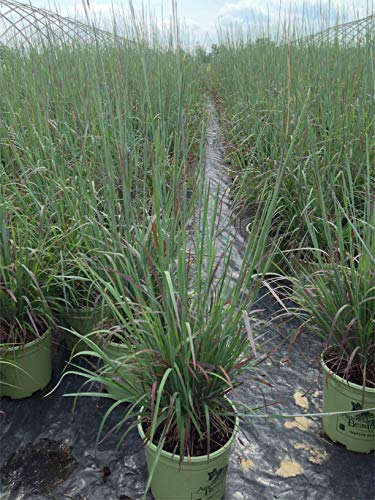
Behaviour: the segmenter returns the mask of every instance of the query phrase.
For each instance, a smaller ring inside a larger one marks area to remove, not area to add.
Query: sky
[[[316,20],[320,8],[326,12],[330,5],[330,18],[326,17],[327,24],[334,24],[335,12],[340,11],[343,20],[351,20],[365,16],[369,13],[374,12],[375,0],[215,0],[176,0],[178,16],[191,35],[192,39],[196,42],[208,46],[217,41],[218,26],[227,27],[234,24],[246,27],[251,24],[265,27],[267,23],[276,24],[278,19],[288,17],[290,11],[295,19],[304,14],[305,19]],[[85,0],[89,5],[90,12],[109,26],[113,11],[120,11],[126,14],[129,10],[129,0]],[[33,5],[59,11],[63,16],[85,18],[85,11],[82,0],[58,0],[55,4],[53,0],[18,0],[25,3],[29,1]],[[172,0],[132,0],[135,8],[138,12],[144,4],[148,11],[152,13],[153,18],[168,20],[172,15]],[[119,14],[115,17],[120,18]]]

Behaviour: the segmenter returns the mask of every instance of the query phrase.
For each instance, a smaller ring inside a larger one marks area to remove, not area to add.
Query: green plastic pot
[[[52,356],[51,329],[48,329],[43,336],[22,346],[17,346],[13,347],[5,344],[0,344],[0,358],[4,361],[0,366],[0,396],[7,396],[13,399],[21,399],[31,396],[33,393],[46,387],[51,379],[52,371]]]
[[[348,450],[365,453],[375,450],[375,388],[365,388],[365,397],[363,409],[372,409],[373,411],[357,414],[344,414],[328,416],[323,417],[323,424],[324,430],[327,435],[332,441],[344,445]],[[363,387],[345,380],[330,370],[325,363],[322,354],[321,363],[323,371],[323,412],[328,413],[348,411],[361,410],[362,406]]]
[[[233,443],[239,427],[239,420],[236,418],[234,431],[229,441],[221,448],[212,454],[199,457],[185,458],[181,466],[179,457],[168,452],[162,450],[154,472],[151,484],[151,490],[155,500],[220,500],[224,497],[227,473],[231,449]],[[146,459],[149,472],[150,471],[157,452],[157,447],[153,444],[147,441],[146,446]],[[145,441],[145,435],[140,421],[138,424],[138,431],[143,441]]]
[[[68,328],[76,330],[80,335],[85,336],[92,332],[97,324],[104,319],[104,313],[100,307],[96,310],[93,308],[82,308],[80,309],[70,309],[66,312],[64,312],[63,317],[65,323]],[[76,354],[88,349],[87,344],[72,333],[65,330],[62,330],[67,348]]]
[[[104,344],[101,347],[103,351],[111,360],[115,361],[124,356],[129,352],[129,348],[124,344],[109,341]],[[127,394],[126,390],[109,384],[104,384],[105,390],[116,400],[126,400]],[[120,368],[118,373],[113,373],[112,381],[122,384],[124,383],[124,375]],[[106,377],[111,377],[111,372],[106,372]]]

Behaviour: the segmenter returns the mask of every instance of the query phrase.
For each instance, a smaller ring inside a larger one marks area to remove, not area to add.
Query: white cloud
[[[363,17],[374,12],[374,0],[271,0],[267,1],[261,0],[231,0],[222,6],[218,13],[219,24],[224,29],[230,25],[236,25],[243,29],[247,29],[255,37],[265,32],[276,32],[276,27],[283,23],[285,27],[289,22],[297,27],[303,19],[307,31],[314,32],[334,24]]]
[[[256,20],[261,21],[270,20],[271,22],[276,21],[280,18],[283,19],[290,13],[292,17],[300,17],[303,15],[307,18],[320,18],[322,11],[325,16],[331,18],[335,18],[337,13],[341,15],[343,20],[366,16],[369,10],[373,12],[373,4],[367,0],[293,0],[269,0],[268,2],[263,0],[232,0],[222,6],[218,13],[218,17],[226,22],[230,21],[245,22]],[[330,7],[330,15],[328,16],[328,10]]]
[[[216,34],[216,29],[212,26],[206,26],[190,18],[184,18],[182,21],[182,29],[186,34],[186,38],[189,39],[189,45],[194,45],[192,44],[199,43],[205,45],[211,45],[212,41]]]

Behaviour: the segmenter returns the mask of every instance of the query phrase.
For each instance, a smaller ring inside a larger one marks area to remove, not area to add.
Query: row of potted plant
[[[124,402],[124,414],[116,428],[121,443],[135,425],[146,445],[149,474],[148,485],[156,498],[173,498],[192,497],[222,498],[230,450],[239,425],[238,414],[252,418],[251,401],[242,406],[230,400],[244,370],[255,383],[262,379],[266,337],[252,311],[266,273],[280,245],[272,230],[286,166],[272,173],[278,179],[271,193],[257,195],[260,203],[249,230],[242,266],[235,277],[230,266],[233,241],[229,240],[219,253],[217,239],[222,227],[216,223],[221,211],[219,194],[211,194],[205,185],[199,165],[194,172],[198,187],[190,193],[192,172],[187,172],[187,157],[200,157],[194,146],[198,138],[188,127],[190,140],[184,142],[186,116],[182,107],[167,115],[155,103],[164,102],[156,84],[142,101],[126,101],[131,113],[122,113],[122,89],[117,85],[115,68],[122,72],[122,52],[113,52],[112,61],[93,58],[93,67],[107,65],[109,71],[100,72],[99,94],[89,82],[90,100],[76,96],[75,105],[82,98],[87,116],[77,118],[76,130],[70,130],[65,121],[66,108],[50,101],[45,122],[42,102],[33,115],[34,124],[15,141],[11,131],[23,109],[16,111],[8,127],[9,145],[4,156],[12,175],[0,164],[10,181],[2,184],[1,201],[0,323],[1,393],[16,398],[26,397],[47,386],[52,373],[51,348],[55,328],[65,333],[73,355],[63,378],[72,374],[83,377],[82,389],[72,397],[103,397],[115,400],[103,418],[99,437],[111,412]],[[368,189],[363,217],[359,218],[348,186],[344,204],[333,195],[325,212],[326,193],[320,193],[322,219],[317,226],[307,210],[303,212],[312,245],[304,262],[288,270],[289,286],[274,279],[275,292],[291,298],[296,307],[284,306],[288,314],[299,317],[305,329],[326,339],[327,350],[323,353],[324,412],[337,414],[324,416],[325,431],[333,439],[356,451],[371,451],[374,447],[374,226],[374,204]],[[28,159],[41,165],[28,173],[25,153],[29,139],[41,139]],[[327,403],[327,389],[338,386],[344,396],[337,406]],[[145,60],[130,59],[134,67],[159,66],[149,52]],[[97,369],[75,362],[82,355],[98,360]],[[323,228],[328,246],[321,250],[316,228]],[[104,385],[106,393],[90,390],[92,382]],[[184,88],[184,73],[178,70],[178,89]],[[143,122],[132,108],[147,109]],[[60,58],[74,64],[71,53]],[[205,121],[196,118],[192,121],[203,128]],[[66,96],[81,87],[66,88]],[[50,177],[44,175],[52,158]],[[284,166],[291,154],[285,152]],[[115,90],[108,95],[107,84]],[[69,64],[62,68],[70,75]],[[269,245],[270,231],[275,241]],[[346,395],[353,387],[355,396]],[[45,68],[37,56],[38,66]]]
[[[319,248],[325,249],[328,244],[326,233],[318,220],[322,216],[321,205],[322,200],[329,214],[334,210],[330,190],[334,189],[337,197],[343,202],[346,192],[345,185],[350,185],[357,217],[363,213],[364,191],[367,180],[368,154],[374,163],[374,144],[373,123],[374,105],[371,90],[374,84],[371,35],[362,41],[353,39],[350,49],[343,44],[333,44],[326,40],[319,42],[306,36],[306,25],[295,20],[293,33],[280,29],[276,38],[266,30],[256,41],[237,29],[223,37],[211,55],[209,86],[221,111],[221,121],[228,145],[227,150],[228,172],[232,179],[232,193],[243,215],[251,219],[254,207],[259,205],[258,193],[262,188],[273,190],[273,166],[280,163],[285,155],[289,156],[288,165],[278,211],[275,215],[272,234],[276,236],[283,235],[278,245],[283,250],[303,249],[311,246],[309,232],[302,216],[306,210],[317,215],[315,222],[318,232],[317,237]],[[374,168],[370,173],[372,190],[375,185]],[[318,184],[324,188],[320,190],[323,199],[316,197]],[[323,21],[317,14],[315,21],[317,28]],[[371,27],[364,27],[364,32],[370,35]],[[289,258],[296,257],[296,251],[288,254]]]
[[[277,197],[277,189],[265,215],[252,226],[239,279],[234,285],[229,269],[231,242],[221,256],[216,255],[215,237],[207,236],[207,213],[195,226],[196,233],[180,240],[181,249],[176,267],[164,267],[154,261],[148,269],[148,277],[157,272],[158,279],[144,286],[148,295],[138,294],[130,301],[121,301],[123,284],[114,285],[107,280],[101,282],[103,295],[111,298],[121,331],[121,342],[129,347],[116,360],[93,341],[87,339],[88,351],[103,362],[103,369],[98,372],[74,366],[67,374],[81,375],[85,379],[81,391],[70,396],[98,395],[85,391],[94,382],[104,384],[117,401],[111,407],[103,420],[99,434],[103,431],[108,416],[123,401],[129,405],[117,427],[122,443],[132,426],[120,431],[128,421],[137,426],[141,437],[145,439],[149,476],[148,485],[156,498],[187,498],[198,493],[208,498],[219,498],[223,496],[230,448],[239,423],[238,414],[252,418],[251,404],[235,406],[227,398],[239,383],[239,375],[243,371],[256,383],[262,379],[264,368],[261,363],[265,351],[259,326],[248,314],[257,297],[264,275],[275,255],[267,255],[268,234]],[[375,407],[375,313],[374,309],[375,215],[373,200],[369,192],[364,217],[359,221],[350,211],[353,206],[349,193],[344,207],[333,194],[335,217],[322,222],[329,235],[334,227],[330,251],[320,251],[316,239],[316,228],[307,215],[306,224],[316,248],[310,248],[313,258],[290,270],[288,281],[272,273],[269,277],[288,317],[299,318],[298,334],[313,334],[323,339],[325,347],[321,356],[323,387],[323,427],[329,438],[353,451],[369,453],[375,449],[374,411]],[[124,281],[143,281],[137,273]],[[190,254],[188,242],[192,239],[194,251]],[[125,267],[117,270],[124,276]],[[285,295],[293,302],[285,302]]]
[[[82,343],[79,351],[74,349],[70,366],[63,377],[74,374],[85,378],[82,390],[72,396],[98,396],[115,399],[101,425],[100,434],[109,415],[119,404],[128,403],[117,429],[119,433],[127,421],[132,422],[118,439],[123,440],[131,427],[136,425],[146,444],[150,486],[156,498],[176,498],[186,486],[186,495],[199,494],[218,499],[224,494],[226,470],[231,446],[239,425],[238,413],[251,415],[251,404],[238,408],[227,398],[239,382],[239,376],[245,369],[255,381],[262,378],[262,336],[249,312],[258,292],[272,256],[265,257],[267,237],[277,196],[276,190],[273,200],[269,200],[268,210],[251,230],[239,279],[235,283],[229,273],[231,241],[221,256],[216,253],[216,234],[208,221],[220,211],[218,199],[213,214],[209,214],[207,196],[201,213],[197,213],[189,231],[175,233],[179,252],[175,260],[165,251],[158,255],[155,235],[163,236],[163,231],[148,234],[150,247],[136,240],[128,251],[135,258],[130,264],[126,253],[104,255],[111,267],[84,255],[77,256],[76,265],[82,281],[90,282],[102,304],[70,313],[65,318],[71,322],[70,334]],[[275,292],[281,286],[298,307],[288,309],[288,313],[300,318],[305,329],[323,337],[328,344],[322,355],[324,399],[323,413],[338,413],[323,417],[325,430],[330,438],[356,451],[370,452],[374,446],[373,413],[358,410],[374,409],[374,283],[373,278],[375,213],[370,195],[364,221],[354,221],[339,201],[335,199],[337,239],[332,242],[332,253],[318,251],[310,266],[303,265],[290,279],[293,287],[275,284]],[[29,245],[37,240],[27,233],[28,243],[22,247],[17,225],[2,210],[1,255],[2,357],[6,364],[2,368],[2,394],[25,398],[48,384],[51,373],[51,330],[46,319],[52,320],[44,291],[51,290],[51,281],[42,273],[47,254]],[[74,363],[82,353],[101,360],[101,369],[95,370]],[[108,393],[85,390],[93,382],[104,384]],[[105,325],[100,321],[106,315],[113,320]],[[350,224],[352,232],[343,232],[344,224]],[[314,239],[314,226],[307,222]]]
[[[196,457],[194,449],[204,448],[206,455],[216,458],[218,442],[227,459],[237,424],[236,412],[226,398],[238,382],[238,374],[245,369],[259,379],[259,355],[261,349],[247,312],[259,289],[262,275],[254,277],[254,272],[263,256],[272,212],[272,203],[266,217],[252,228],[240,280],[232,288],[232,277],[224,271],[229,268],[230,241],[225,255],[215,255],[215,234],[209,230],[207,200],[201,219],[194,222],[194,235],[183,231],[175,234],[180,251],[175,266],[165,251],[158,255],[155,234],[149,232],[151,244],[159,258],[152,258],[135,244],[129,249],[135,260],[130,265],[126,255],[106,255],[105,260],[112,260],[112,267],[95,265],[83,255],[76,263],[82,281],[87,280],[105,301],[116,325],[85,337],[85,320],[71,332],[85,344],[84,352],[100,359],[104,367],[98,372],[76,368],[66,372],[83,375],[87,382],[102,382],[109,392],[106,396],[118,399],[110,409],[125,401],[130,405],[119,428],[128,420],[138,425],[141,436],[147,436],[150,479],[164,477],[159,464],[172,460],[171,454],[177,457],[176,469],[184,459],[189,464],[187,476],[191,482],[190,458]],[[373,308],[374,210],[369,196],[366,221],[353,221],[336,199],[336,218],[337,238],[330,254],[318,251],[318,269],[302,267],[291,279],[294,286],[289,293],[299,307],[288,312],[300,317],[309,331],[315,331],[329,342],[322,359],[324,370],[324,393],[333,390],[341,394],[341,401],[332,405],[325,395],[323,412],[344,412],[375,407],[372,396],[374,315]],[[2,302],[8,314],[6,322],[2,321],[2,332],[11,325],[17,334],[24,336],[24,347],[39,344],[46,360],[50,349],[50,330],[40,319],[47,310],[43,290],[51,286],[41,272],[44,254],[28,247],[16,246],[16,232],[8,232],[13,223],[2,214],[8,225],[2,228]],[[354,450],[371,451],[373,446],[372,413],[325,416],[325,430],[330,437]],[[24,397],[48,384],[51,371],[50,361],[44,375],[39,358],[36,373],[13,357],[7,359],[20,365],[12,371],[27,381],[43,375],[43,380],[15,397]],[[216,460],[208,460],[211,470],[202,472],[197,489],[209,490],[215,486],[207,480],[218,467]],[[112,339],[113,355],[98,340],[98,334]],[[157,498],[166,498],[158,481],[151,486]],[[225,483],[222,471],[216,479],[220,495]],[[344,222],[353,225],[349,242],[343,229]],[[28,329],[33,330],[39,340],[27,342]],[[94,325],[95,306],[89,311],[90,331]],[[11,283],[20,284],[18,301]],[[194,241],[194,252],[188,249],[188,240]],[[9,344],[18,343],[14,336],[6,348],[13,354]],[[307,221],[313,239],[315,228]],[[182,475],[178,475],[177,489],[181,487]],[[207,458],[197,461],[199,470]],[[225,439],[218,439],[225,428]],[[20,346],[18,350],[23,354],[27,351]],[[173,499],[175,492],[168,483]],[[362,438],[356,439],[359,428]],[[243,295],[247,288],[251,293]]]
[[[61,329],[70,348],[78,349],[74,337],[65,327],[84,333],[108,313],[103,299],[77,263],[78,252],[86,262],[92,257],[99,261],[105,251],[113,256],[122,252],[125,242],[136,238],[137,231],[152,231],[151,216],[158,199],[163,196],[172,211],[177,202],[182,185],[192,183],[187,175],[192,157],[197,158],[205,119],[197,112],[204,98],[200,95],[197,64],[185,54],[162,50],[149,50],[141,43],[110,44],[100,52],[89,42],[57,46],[52,40],[43,44],[43,49],[9,50],[2,57],[0,76],[4,98],[1,102],[0,142],[1,276],[1,357],[8,359],[2,363],[0,393],[22,398],[48,383],[51,372],[50,354],[52,330]],[[8,380],[14,373],[8,360],[16,355],[11,350],[14,345],[20,357],[24,356],[30,340],[42,345],[49,360],[42,383],[19,367],[16,384]],[[11,385],[18,385],[18,392],[12,392]]]

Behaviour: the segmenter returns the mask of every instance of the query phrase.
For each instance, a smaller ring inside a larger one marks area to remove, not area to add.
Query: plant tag
[[[341,433],[354,438],[366,440],[373,439],[375,442],[375,414],[371,412],[364,412],[366,413],[354,414],[347,414],[337,415],[336,430]],[[360,410],[361,407],[360,403],[352,401],[352,411]]]

